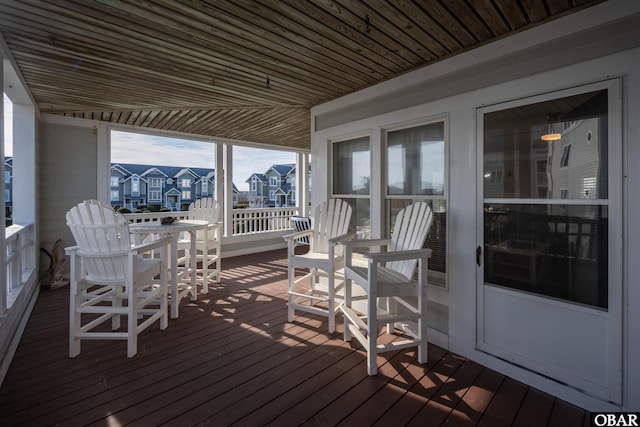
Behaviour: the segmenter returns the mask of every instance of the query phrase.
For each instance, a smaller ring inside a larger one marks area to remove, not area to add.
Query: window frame
[[[436,201],[440,204],[444,203],[445,215],[444,239],[446,246],[444,252],[445,273],[429,269],[428,279],[429,284],[443,290],[448,290],[449,257],[449,246],[448,242],[449,232],[449,149],[450,144],[449,135],[449,115],[444,113],[432,116],[381,127],[381,136],[382,164],[383,174],[381,194],[383,211],[384,211],[382,229],[388,236],[391,225],[391,209],[390,204],[392,200],[402,200],[406,202],[427,201],[432,207]],[[442,122],[443,130],[443,194],[422,195],[408,194],[389,194],[388,183],[388,163],[389,159],[388,152],[388,134],[392,132],[432,125]]]
[[[369,179],[371,184],[371,170],[373,169],[372,160],[372,153],[373,135],[369,130],[368,132],[360,132],[329,140],[329,160],[328,164],[330,171],[328,179],[329,187],[329,194],[331,198],[339,198],[348,202],[352,208],[352,212],[351,227],[355,228],[358,238],[371,238],[372,194],[376,191],[369,186],[369,190],[367,194],[346,194],[334,192],[334,184],[335,158],[334,149],[336,144],[346,143],[367,137],[369,146]],[[358,207],[364,201],[368,201],[368,219],[369,227],[368,234],[365,227],[358,231],[358,223],[359,216]]]

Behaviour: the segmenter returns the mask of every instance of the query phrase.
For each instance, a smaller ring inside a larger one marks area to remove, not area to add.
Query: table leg
[[[202,247],[203,260],[202,273],[202,280],[203,282],[202,287],[202,291],[204,294],[208,294],[208,254],[209,256],[208,249],[208,238],[209,232],[208,227],[204,230],[204,235]]]
[[[170,260],[171,282],[171,318],[178,318],[178,309],[180,298],[178,287],[177,268],[178,242],[179,233],[171,233],[171,243],[172,247]]]
[[[189,231],[190,235],[190,258],[189,262],[190,274],[190,280],[191,288],[190,292],[192,301],[197,300],[197,256],[196,249],[197,249],[196,242],[196,230],[192,231]]]

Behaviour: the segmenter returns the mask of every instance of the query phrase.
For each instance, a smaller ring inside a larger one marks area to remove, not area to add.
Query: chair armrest
[[[288,234],[281,237],[286,240],[291,240],[298,239],[302,237],[309,236],[313,233],[313,230],[304,230],[306,231],[301,231],[290,234]]]
[[[343,243],[343,244],[349,241],[352,237],[356,235],[356,233],[354,232],[349,232],[342,235],[334,237],[335,238],[328,239],[328,242],[334,245],[336,244]]]
[[[132,246],[130,252],[134,254],[138,254],[148,252],[152,250],[160,248],[164,246],[168,246],[171,242],[171,237],[165,237],[160,239],[159,239],[138,245]]]
[[[388,244],[391,240],[388,238],[381,238],[379,239],[357,239],[340,242],[344,245],[350,247],[348,248],[364,247],[379,246]]]
[[[77,246],[66,247],[65,250],[65,254],[68,255],[76,254],[80,250],[79,246],[75,245]]]
[[[425,249],[407,250],[403,251],[381,252],[377,252],[373,253],[363,254],[363,257],[371,260],[372,262],[379,263],[390,261],[396,261],[416,259],[427,259],[431,257],[432,251],[431,249],[423,248]]]
[[[223,223],[220,221],[221,222],[210,223],[208,224],[208,228],[211,229],[215,229],[222,228]]]

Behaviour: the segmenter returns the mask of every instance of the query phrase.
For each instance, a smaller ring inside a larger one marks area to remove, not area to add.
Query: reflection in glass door
[[[621,226],[619,217],[611,218],[612,212],[620,213],[619,174],[610,174],[610,165],[617,157],[621,140],[612,137],[619,112],[615,102],[617,89],[615,83],[604,83],[551,96],[545,96],[482,109],[478,119],[483,143],[479,155],[480,172],[478,190],[480,196],[478,263],[480,267],[478,310],[478,347],[552,378],[599,395],[610,401],[620,394],[617,367],[620,351],[620,260],[611,256],[610,248],[618,245],[610,231]]]

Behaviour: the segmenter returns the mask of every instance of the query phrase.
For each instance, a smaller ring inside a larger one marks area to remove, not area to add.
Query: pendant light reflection
[[[546,133],[541,136],[541,140],[546,141],[553,141],[560,140],[561,138],[561,134],[559,133],[554,133],[554,122],[558,120],[556,119],[558,118],[557,114],[549,114],[551,115],[547,115],[548,125],[548,129],[547,133]]]

